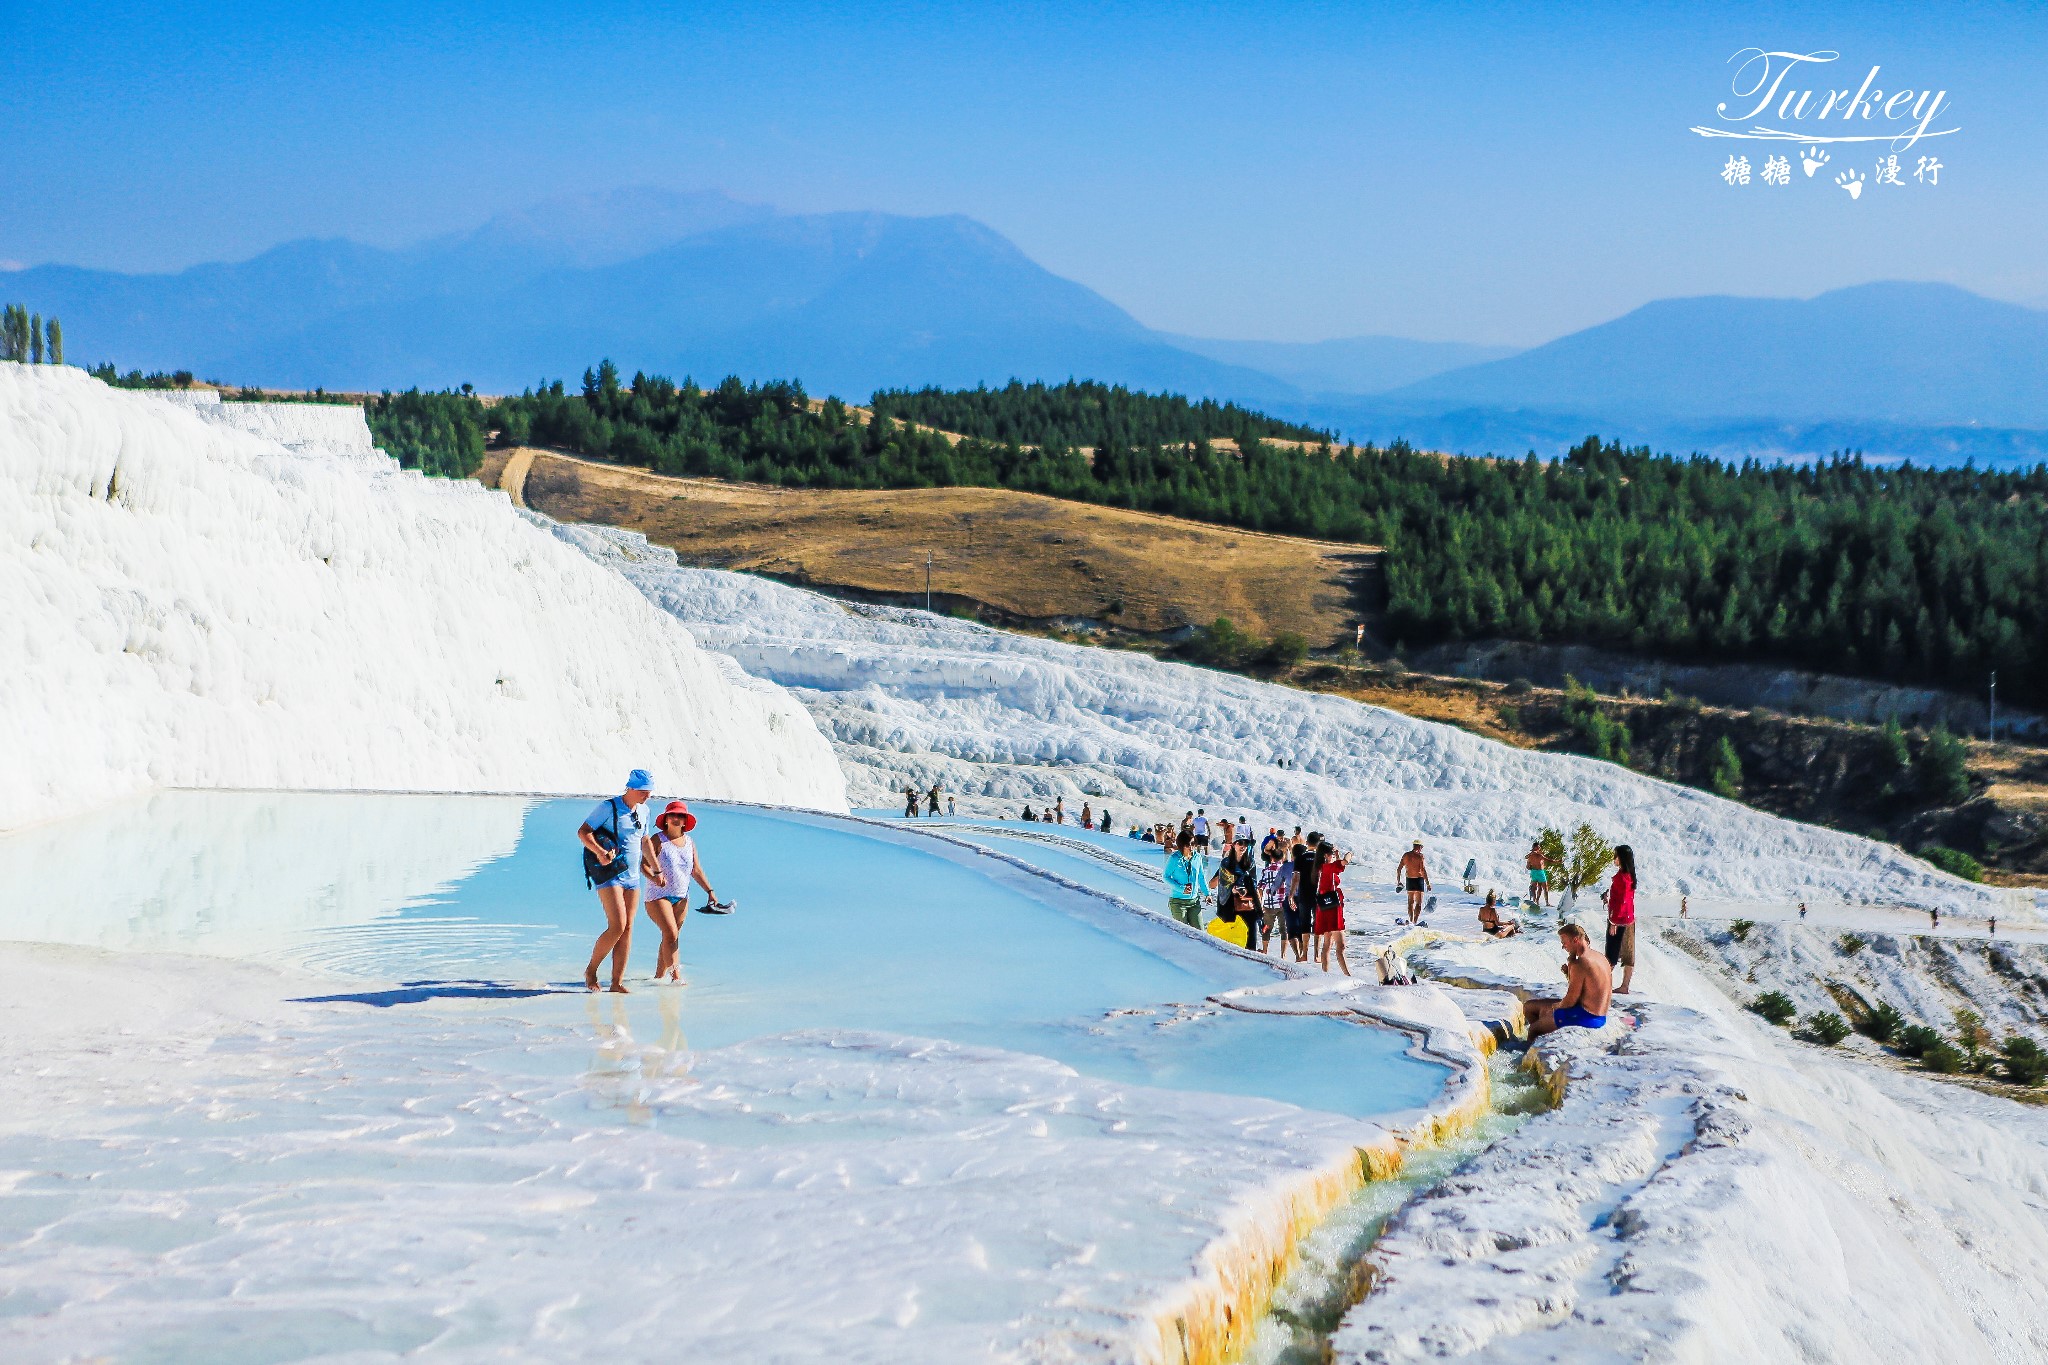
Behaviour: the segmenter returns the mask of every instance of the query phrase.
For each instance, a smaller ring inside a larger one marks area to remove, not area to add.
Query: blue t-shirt
[[[638,808],[632,807],[620,796],[598,803],[583,822],[592,830],[617,831],[619,852],[626,860],[628,875],[638,878],[641,864],[641,840],[647,835],[642,813],[647,803]],[[615,825],[611,814],[615,807],[618,813]]]

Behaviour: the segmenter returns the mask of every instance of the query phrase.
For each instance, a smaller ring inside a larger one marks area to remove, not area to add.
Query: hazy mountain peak
[[[1225,363],[1244,366],[1270,373],[1309,393],[1335,396],[1374,395],[1456,368],[1474,365],[1515,354],[1518,348],[1457,342],[1434,342],[1382,335],[1365,335],[1314,342],[1239,341],[1183,336],[1168,337],[1176,346]]]
[[[1437,374],[1389,395],[1404,400],[1613,415],[1857,420],[1964,426],[2048,428],[2048,313],[1990,299],[1939,282],[1881,281],[1834,290],[1806,299],[1707,295],[1654,301],[1615,319],[1503,359]]]
[[[476,229],[437,239],[421,248],[430,254],[446,251],[487,254],[517,254],[546,259],[551,265],[584,268],[608,265],[642,256],[697,235],[774,217],[771,207],[738,200],[719,190],[680,191],[645,185],[553,198],[525,208],[498,213]]]

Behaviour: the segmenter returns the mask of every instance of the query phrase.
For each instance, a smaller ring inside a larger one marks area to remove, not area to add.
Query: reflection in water
[[[641,1045],[632,1034],[627,998],[607,992],[586,995],[585,1008],[594,1043],[593,1053],[582,1083],[595,1108],[623,1113],[631,1124],[652,1123],[662,1094],[674,1087],[695,1085],[683,1022],[681,989],[656,987],[655,991],[661,1024],[661,1039],[658,1045]]]
[[[694,1085],[697,1081],[690,1075],[692,1060],[683,1026],[682,990],[674,988],[658,989],[658,1000],[662,1022],[662,1040],[659,1048],[651,1049],[643,1058],[643,1077],[649,1081],[661,1085]]]
[[[522,798],[176,791],[153,793],[83,817],[0,836],[0,936],[129,951],[194,951],[220,955],[284,958],[316,965],[321,955],[343,954],[368,925],[394,933],[399,913],[449,891],[485,865],[513,853],[533,801]],[[403,925],[420,965],[460,964],[490,927],[472,920],[420,917]]]

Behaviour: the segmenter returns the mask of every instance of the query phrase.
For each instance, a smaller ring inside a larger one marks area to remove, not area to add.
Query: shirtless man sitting
[[[1589,952],[1590,941],[1583,927],[1573,922],[1561,925],[1557,934],[1568,956],[1564,968],[1569,987],[1561,1000],[1549,999],[1529,1001],[1524,1005],[1531,1040],[1565,1027],[1603,1028],[1612,995],[1611,967],[1602,954]]]

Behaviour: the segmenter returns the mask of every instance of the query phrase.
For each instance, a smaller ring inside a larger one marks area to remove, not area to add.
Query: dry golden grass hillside
[[[1365,547],[1262,534],[1004,490],[965,488],[917,490],[805,490],[667,477],[529,448],[493,452],[478,477],[557,519],[610,523],[640,531],[692,564],[749,571],[867,598],[921,600],[929,552],[936,605],[979,607],[996,618],[1040,625],[1092,620],[1133,634],[1160,635],[1225,617],[1255,635],[1297,632],[1316,648],[1347,641],[1376,587],[1378,551]]]

